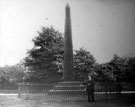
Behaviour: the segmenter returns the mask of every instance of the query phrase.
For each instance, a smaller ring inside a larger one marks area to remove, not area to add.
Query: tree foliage
[[[59,31],[57,31],[52,27],[42,27],[42,29],[34,39],[32,40],[34,44],[34,47],[28,51],[28,55],[25,59],[25,64],[29,69],[28,76],[27,80],[32,81],[54,81],[58,80],[62,77],[63,69],[64,43],[64,39],[62,35]],[[83,48],[78,49],[80,50],[75,50],[74,55],[74,66],[75,76],[76,80],[84,80],[87,76],[88,74],[92,74],[97,80],[102,81],[128,81],[133,82],[135,81],[134,77],[135,75],[134,70],[135,72],[135,57],[119,57],[118,55],[114,55],[113,59],[110,61],[106,63],[98,64],[92,54],[88,51]]]
[[[94,66],[96,61],[92,54],[86,50],[82,48],[78,49],[80,50],[75,50],[74,59],[74,68],[76,76],[76,79],[80,80],[84,80],[87,76],[88,74],[93,72]]]
[[[135,83],[135,57],[130,57],[125,59],[127,59],[127,64],[128,66],[127,65],[125,72],[126,70],[125,75],[127,82],[131,82]]]
[[[0,70],[0,81],[15,82],[16,83],[22,81],[25,75],[25,68],[22,63],[19,63],[13,66],[9,66],[1,67]]]
[[[55,81],[61,78],[62,77],[63,67],[63,63],[64,45],[64,40],[61,33],[57,31],[52,27],[48,28],[49,27],[43,27],[41,31],[42,32],[38,32],[38,36],[33,39],[34,47],[28,51],[28,55],[25,59],[25,65],[29,67],[29,79],[37,81],[49,81],[50,78],[52,80],[50,81]],[[95,62],[95,58],[89,52],[82,48],[79,49],[81,50],[75,50],[74,59],[74,66],[77,78],[84,78],[92,69]]]
[[[116,55],[115,54],[113,58],[109,63],[113,68],[113,73],[114,77],[116,80],[117,81],[125,81],[126,77],[125,79],[125,74],[127,70],[126,70],[128,66],[127,63],[127,59],[123,57],[120,57]]]
[[[94,69],[97,74],[96,77],[97,81],[113,81],[114,79],[113,74],[113,70],[112,66],[108,63],[103,63],[105,64],[96,64],[95,68]]]
[[[103,81],[110,81],[125,82],[135,82],[135,78],[134,80],[135,74],[135,57],[119,57],[119,56],[115,54],[111,61],[110,61],[106,63],[98,64],[95,68],[96,73],[97,71],[98,76],[98,80]]]
[[[55,60],[55,56],[60,54],[60,55],[64,53],[64,49],[63,48],[64,44],[62,34],[58,31],[57,31],[52,27],[42,27],[42,29],[39,33],[38,31],[38,36],[37,36],[32,40],[34,44],[34,47],[28,51],[28,55],[25,59],[25,65],[29,67],[29,70],[32,72],[29,72],[30,79],[33,81],[34,80],[40,80],[44,81],[50,78],[51,78],[57,74],[57,69],[58,69],[56,64],[52,62],[56,61]]]

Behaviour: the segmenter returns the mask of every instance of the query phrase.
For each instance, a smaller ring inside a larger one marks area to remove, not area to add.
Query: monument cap
[[[66,7],[66,8],[70,8],[69,4],[67,2]]]

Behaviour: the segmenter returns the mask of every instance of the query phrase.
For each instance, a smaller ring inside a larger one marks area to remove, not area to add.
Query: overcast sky
[[[52,26],[56,29],[63,33],[64,33],[65,15],[65,6],[67,3],[70,5],[71,11],[72,26],[73,44],[74,49],[79,49],[77,48],[83,47],[89,51],[93,54],[97,61],[97,62],[102,63],[112,60],[114,54],[118,54],[120,56],[127,56],[135,54],[135,0],[0,0],[0,8],[1,12],[0,23],[0,66],[8,65],[12,65],[17,63],[21,60],[26,57],[27,49],[31,49],[33,47],[32,38],[37,35],[37,31],[41,31],[41,26]]]

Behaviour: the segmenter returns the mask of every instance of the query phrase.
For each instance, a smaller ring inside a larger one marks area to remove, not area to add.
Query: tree
[[[74,59],[74,68],[77,81],[78,80],[82,80],[82,81],[86,79],[86,78],[89,73],[93,73],[94,67],[96,61],[92,54],[84,49],[82,48],[78,49],[80,50],[75,50]]]
[[[64,41],[62,35],[59,31],[57,31],[52,27],[42,27],[42,29],[39,33],[38,31],[38,36],[33,39],[34,47],[27,52],[28,54],[28,55],[25,59],[25,65],[29,67],[29,70],[32,72],[29,72],[29,80],[34,81],[32,80],[39,81],[49,81],[49,79],[59,79],[57,78],[56,78],[58,74],[58,68],[55,62],[56,60],[55,56],[58,55],[63,55],[64,51]]]
[[[127,81],[126,74],[128,67],[127,61],[128,61],[126,57],[120,57],[116,55],[115,54],[113,58],[109,63],[113,68],[113,73],[114,77],[116,80],[117,81]]]
[[[135,83],[135,57],[129,57],[127,62],[128,66],[126,70],[127,71],[126,74],[126,78],[128,79],[125,79],[129,82]]]
[[[98,74],[96,78],[97,78],[98,81],[113,81],[114,80],[113,71],[113,67],[108,63],[103,63],[101,64],[97,64],[95,67],[95,72]]]
[[[28,76],[27,80],[31,81],[35,80],[36,81],[56,81],[62,78],[63,69],[63,65],[64,47],[64,38],[63,38],[61,33],[57,31],[52,27],[43,27],[41,31],[39,33],[38,31],[38,36],[33,39],[34,47],[27,52],[28,56],[25,59],[25,64],[29,69]],[[92,71],[94,63],[95,63],[95,58],[89,52],[82,48],[80,50],[76,50],[74,56],[74,66],[77,77],[78,78],[82,78]]]
[[[25,70],[26,70],[23,64],[22,63],[18,63],[18,64],[12,66],[8,66],[2,67],[0,69],[0,78],[2,82],[2,79],[10,82],[16,82],[16,83],[20,81],[22,81],[23,78],[25,74]]]
[[[119,56],[115,54],[112,60],[106,63],[98,64],[95,68],[96,73],[97,71],[98,76],[98,80],[105,81],[126,81],[128,80],[127,77],[128,72],[129,74],[128,70],[129,71],[128,69],[130,68],[128,62],[128,58],[124,57],[119,57]]]

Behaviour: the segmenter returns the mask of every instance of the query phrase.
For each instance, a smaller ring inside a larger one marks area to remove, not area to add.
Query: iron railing
[[[37,100],[41,99],[47,101],[83,101],[87,100],[87,92],[85,92],[85,91],[81,93],[76,95],[72,95],[67,93],[63,95],[57,95],[53,94],[49,95],[48,92],[50,90],[54,88],[52,87],[56,85],[56,83],[40,84],[42,83],[19,83],[18,86],[18,96],[19,98],[28,99],[33,99]],[[115,99],[119,97],[120,95],[120,89],[118,92],[117,85],[114,83],[96,83],[95,88],[94,97],[95,95],[95,100],[106,100],[106,101],[111,99]]]

